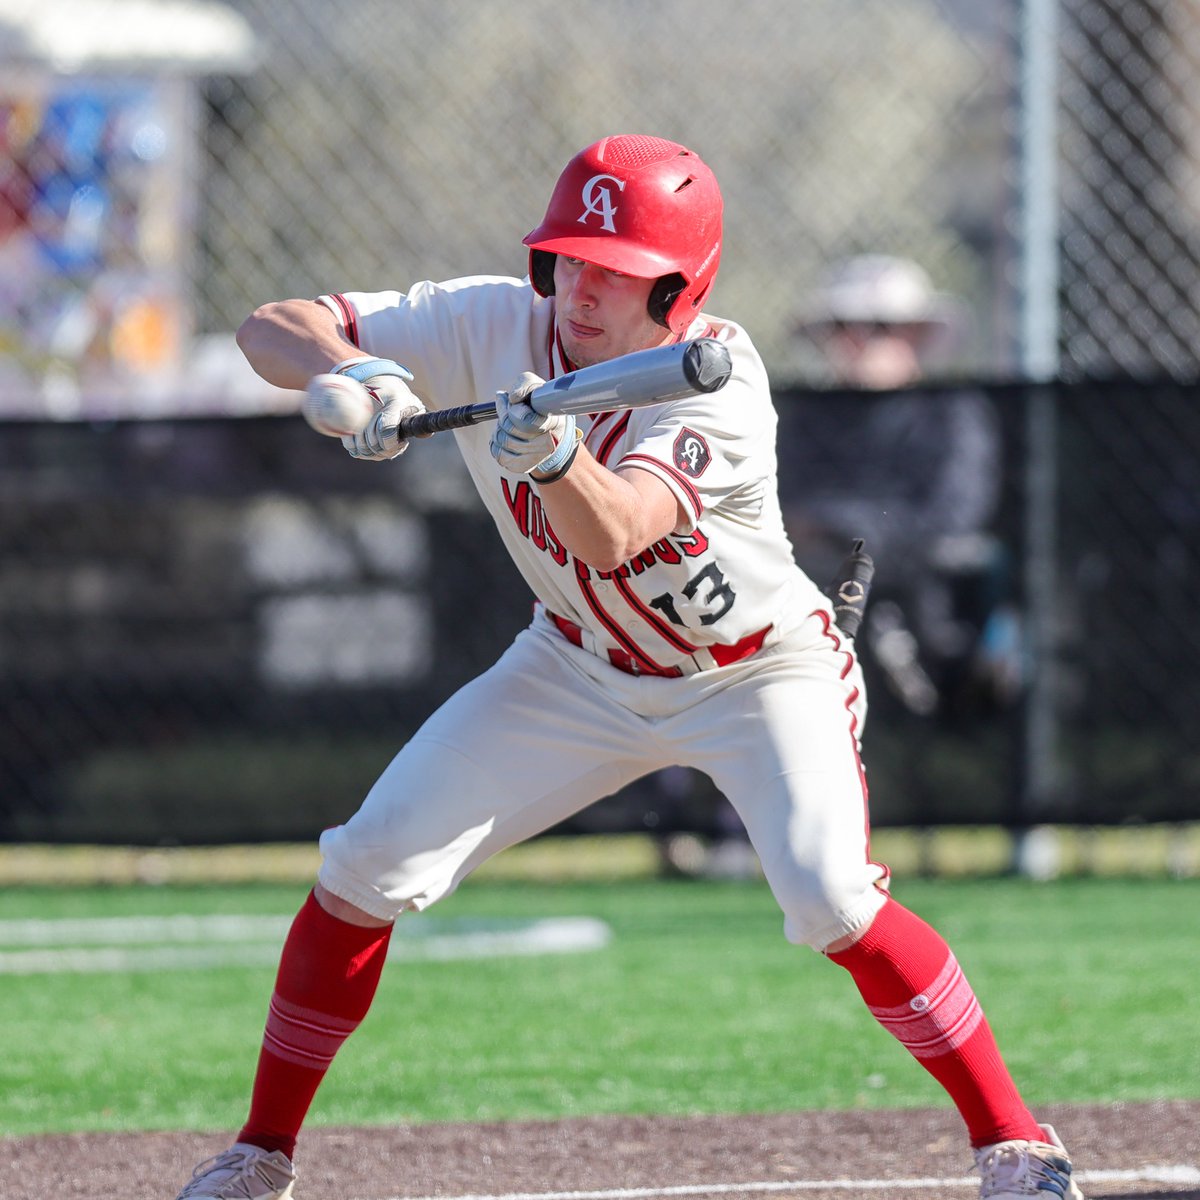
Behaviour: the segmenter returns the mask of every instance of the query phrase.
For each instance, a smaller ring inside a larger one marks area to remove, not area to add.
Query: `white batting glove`
[[[515,474],[529,474],[537,482],[551,482],[562,477],[573,462],[581,435],[572,415],[539,415],[527,401],[527,397],[545,381],[530,372],[526,372],[505,392],[498,392],[496,404],[498,422],[491,440],[490,451],[501,466]]]
[[[368,425],[358,434],[343,436],[340,441],[352,458],[371,461],[384,461],[396,458],[408,448],[409,440],[399,435],[397,431],[400,419],[425,412],[425,406],[405,385],[414,378],[406,368],[390,360],[362,357],[340,364],[331,373],[342,374],[361,382],[374,398],[377,410]]]

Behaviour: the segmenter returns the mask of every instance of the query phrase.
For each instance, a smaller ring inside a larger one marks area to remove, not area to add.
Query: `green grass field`
[[[474,879],[420,922],[583,916],[601,918],[614,932],[607,947],[582,953],[388,964],[375,1007],[335,1063],[311,1115],[311,1124],[494,1120],[606,1113],[690,1113],[942,1105],[943,1093],[866,1014],[847,975],[809,950],[788,946],[766,885],[642,879],[558,884],[510,882]],[[1002,878],[898,883],[896,896],[935,924],[950,941],[981,998],[1014,1074],[1031,1104],[1200,1097],[1200,1020],[1188,995],[1196,954],[1200,880],[1076,879],[1041,884]],[[84,973],[7,973],[0,977],[0,1019],[6,1053],[0,1057],[0,1133],[149,1129],[228,1129],[242,1119],[274,970],[265,965]],[[0,958],[16,949],[12,923],[28,919],[225,913],[292,915],[308,888],[290,883],[269,885],[12,888],[0,893]]]

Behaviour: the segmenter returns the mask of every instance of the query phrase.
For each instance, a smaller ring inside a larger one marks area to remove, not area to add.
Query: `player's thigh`
[[[867,789],[856,736],[861,720],[862,685],[858,666],[832,649],[781,656],[768,668],[721,696],[731,712],[718,720],[725,732],[719,752],[709,755],[704,768],[740,814],[761,862],[767,880],[785,916],[785,932],[789,940],[821,947],[871,918],[883,900],[875,885],[886,876],[886,869],[870,861]]]
[[[572,666],[537,633],[523,632],[497,664],[449,698],[428,720],[385,769],[353,818],[323,836],[321,881],[331,892],[381,918],[408,909],[420,909],[450,892],[470,870],[500,850],[544,830],[624,785],[653,766],[639,756],[636,719],[606,699],[600,689]]]

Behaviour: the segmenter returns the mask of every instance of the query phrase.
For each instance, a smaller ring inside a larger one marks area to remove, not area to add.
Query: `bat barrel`
[[[635,352],[570,373],[544,384],[531,394],[529,402],[536,411],[546,414],[580,415],[611,410],[620,410],[679,399],[702,392],[716,391],[727,382],[732,371],[728,348],[711,338],[702,338]]]
[[[713,338],[703,338],[639,351],[569,373],[543,384],[530,394],[529,402],[536,412],[548,415],[579,415],[646,406],[719,390],[731,378],[731,359],[727,346]],[[481,423],[496,418],[495,404],[486,402],[416,415],[402,420],[397,428],[402,437],[419,437]]]

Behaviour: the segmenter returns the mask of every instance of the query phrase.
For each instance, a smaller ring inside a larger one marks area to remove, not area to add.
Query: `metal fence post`
[[[1058,299],[1057,90],[1057,0],[1022,0],[1019,39],[1019,291],[1018,358],[1022,377],[1027,383],[1025,414],[1028,457],[1023,469],[1025,557],[1024,568],[1029,676],[1021,734],[1023,749],[1016,821],[1015,867],[1023,873],[1052,873],[1058,864],[1046,860],[1044,840],[1030,841],[1030,828],[1055,790],[1058,741],[1055,666],[1057,654],[1057,496],[1055,378],[1058,372]]]

